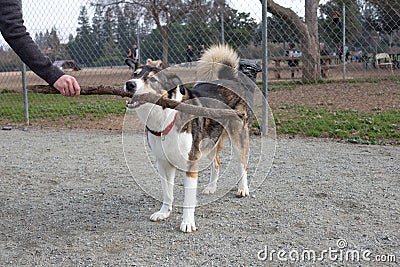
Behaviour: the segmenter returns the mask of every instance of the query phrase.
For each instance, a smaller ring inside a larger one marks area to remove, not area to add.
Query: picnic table
[[[376,54],[368,53],[369,54],[364,54],[362,58],[365,63],[365,68],[368,69],[368,65],[370,64],[370,68],[375,69],[380,69],[388,66],[391,71],[393,71],[393,69],[400,69],[400,54],[398,53],[380,53]]]
[[[302,62],[304,57],[297,57],[281,56],[276,57],[270,57],[268,58],[274,62],[273,66],[269,68],[274,71],[276,80],[281,78],[281,71],[286,70],[290,70],[292,74],[292,78],[294,78],[294,71],[300,71],[303,67]],[[320,56],[321,64],[321,73],[323,78],[329,78],[329,69],[338,67],[340,59],[339,56],[333,55],[326,55]],[[292,62],[291,67],[289,65],[285,63],[290,61]],[[284,61],[285,65],[281,65]]]

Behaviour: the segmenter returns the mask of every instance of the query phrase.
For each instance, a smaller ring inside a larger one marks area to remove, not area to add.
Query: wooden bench
[[[269,59],[273,61],[274,65],[268,68],[274,71],[275,76],[276,80],[281,78],[281,71],[287,70],[291,70],[292,78],[294,78],[294,72],[302,70],[303,66],[304,65],[300,64],[302,60],[302,57],[296,57],[283,56],[279,57],[269,57]],[[338,62],[339,58],[338,56],[328,55],[326,56],[320,56],[321,64],[321,74],[323,78],[328,78],[329,76],[329,70],[335,68],[339,66]],[[297,60],[299,65],[293,66],[286,65],[284,66],[281,65],[282,62],[288,62],[289,60],[294,61],[292,60]]]
[[[391,57],[386,53],[377,53],[375,57],[375,65],[377,69],[385,67],[389,67],[392,72],[393,72],[393,63]]]

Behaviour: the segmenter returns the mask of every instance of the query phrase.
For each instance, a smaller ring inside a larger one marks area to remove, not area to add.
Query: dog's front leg
[[[191,232],[196,230],[195,221],[194,217],[195,207],[197,203],[197,189],[198,171],[198,167],[199,149],[193,149],[189,155],[189,162],[188,169],[186,172],[186,176],[184,179],[184,192],[183,215],[183,219],[180,227],[181,231],[186,232]]]
[[[194,217],[195,207],[197,203],[196,194],[197,196],[197,174],[196,172],[196,177],[191,176],[193,175],[188,176],[188,174],[184,179],[184,194],[183,213],[183,217],[182,222],[180,227],[181,231],[186,232],[191,232],[196,230],[195,220]]]
[[[163,193],[163,204],[160,210],[150,216],[150,220],[154,221],[158,221],[163,220],[169,217],[172,209],[173,197],[173,191],[176,168],[169,163],[168,161],[164,160],[157,160],[156,165],[160,176]]]

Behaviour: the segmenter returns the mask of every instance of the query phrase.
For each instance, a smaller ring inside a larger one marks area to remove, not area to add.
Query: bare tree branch
[[[81,95],[117,95],[123,97],[129,97],[132,95],[131,94],[123,91],[119,88],[117,88],[110,86],[98,86],[94,87],[90,86],[81,86]],[[60,94],[60,92],[56,89],[50,86],[46,85],[35,85],[31,86],[27,86],[28,90],[36,93],[49,94]]]
[[[132,99],[132,101],[145,102],[155,104],[160,106],[164,108],[169,108],[173,109],[196,116],[205,117],[215,119],[231,119],[246,118],[246,114],[242,112],[238,112],[234,110],[226,109],[207,108],[184,103],[172,100],[167,98],[163,98],[153,94],[148,93],[140,95],[135,95]],[[120,90],[121,89],[110,86],[99,86],[97,87],[85,86],[81,88],[81,95],[117,95],[123,97],[131,97],[131,94]],[[36,85],[34,86],[28,86],[27,89],[33,92],[45,94],[59,94],[59,91],[52,87],[47,85]]]
[[[173,109],[196,116],[205,117],[215,119],[232,119],[245,118],[247,114],[231,109],[225,109],[209,108],[187,104],[183,102],[180,102],[166,98],[161,97],[150,93],[144,93],[146,94],[136,95],[132,99],[133,101],[144,102],[152,103],[160,106],[164,108],[169,108]]]
[[[292,27],[295,32],[299,35],[298,33],[302,33],[306,32],[306,27],[304,23],[300,18],[294,11],[289,8],[286,8],[278,4],[271,0],[267,0],[267,7],[269,12],[276,16],[278,16],[282,18],[291,27]],[[259,1],[262,3],[262,0]]]
[[[316,80],[321,77],[320,68],[319,38],[318,33],[318,22],[317,11],[319,0],[305,0],[305,15],[304,22],[292,9],[283,7],[272,0],[264,0],[267,1],[267,6],[268,12],[272,13],[273,15],[281,17],[293,30],[299,39],[301,44],[304,61],[303,74],[303,79],[310,80]],[[262,4],[263,0],[259,0]]]

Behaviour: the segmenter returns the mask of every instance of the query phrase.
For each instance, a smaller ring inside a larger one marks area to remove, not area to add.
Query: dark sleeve
[[[23,24],[21,1],[19,0],[1,0],[0,11],[0,31],[6,41],[10,46],[27,66],[40,77],[51,85],[53,85],[58,78],[65,74],[64,72],[57,67],[52,65],[52,63],[49,58],[43,55],[38,47],[34,42]]]

